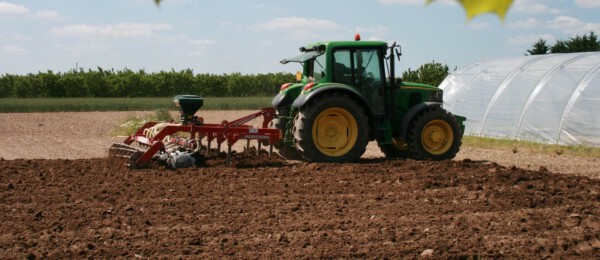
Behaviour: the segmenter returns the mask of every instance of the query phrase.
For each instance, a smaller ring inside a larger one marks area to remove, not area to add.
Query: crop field
[[[454,160],[440,162],[405,160],[385,160],[375,143],[370,143],[365,154],[358,163],[336,164],[289,161],[262,153],[257,157],[246,157],[236,153],[231,166],[220,156],[209,156],[206,167],[168,170],[156,165],[148,169],[130,170],[120,161],[106,158],[108,145],[123,140],[110,134],[128,116],[148,116],[153,112],[67,112],[63,113],[0,113],[0,257],[21,259],[58,258],[189,258],[210,259],[233,258],[303,258],[476,259],[521,258],[600,259],[600,177],[598,158],[555,153],[545,154],[531,153],[520,147],[515,151],[510,147],[481,148],[464,146]],[[250,111],[199,111],[209,123],[233,119]]]

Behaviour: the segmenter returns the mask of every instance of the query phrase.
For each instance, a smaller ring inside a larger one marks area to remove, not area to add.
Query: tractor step
[[[376,137],[379,145],[388,145],[393,144],[392,129],[389,121],[387,120],[383,120],[378,127]]]

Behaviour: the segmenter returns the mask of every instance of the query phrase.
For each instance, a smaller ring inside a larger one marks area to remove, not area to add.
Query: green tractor
[[[305,160],[313,162],[350,162],[358,160],[364,152],[369,141],[376,140],[382,152],[389,158],[410,158],[420,160],[444,160],[454,158],[460,147],[466,118],[452,114],[443,109],[443,91],[436,87],[422,84],[403,82],[395,78],[395,60],[400,58],[401,48],[395,43],[390,46],[384,41],[360,41],[358,34],[355,41],[343,41],[317,42],[300,48],[301,54],[295,57],[282,60],[283,64],[294,62],[300,63],[303,67],[303,72],[297,72],[297,82],[284,84],[272,102],[273,107],[277,110],[277,116],[271,123],[270,127],[280,129],[284,136],[283,140],[276,144],[279,154],[286,159]]]

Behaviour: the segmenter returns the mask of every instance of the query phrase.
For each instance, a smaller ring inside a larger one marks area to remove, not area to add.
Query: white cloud
[[[5,46],[0,46],[0,53],[9,54],[23,54],[27,53],[27,50],[19,46],[13,45],[7,45]]]
[[[224,21],[220,23],[220,26],[223,27],[228,27],[234,24],[232,21]]]
[[[600,31],[600,23],[595,23],[585,22],[573,17],[565,16],[560,16],[552,20],[547,22],[547,26],[552,29],[556,29],[561,30],[566,34],[573,36],[579,34],[581,35],[589,33],[591,30],[596,32]]]
[[[84,56],[92,54],[103,53],[108,53],[110,49],[108,46],[98,43],[92,42],[94,43],[78,43],[60,46],[63,50],[63,51],[71,56]]]
[[[49,10],[45,11],[36,11],[36,17],[43,18],[57,18],[59,17],[59,13],[56,11]]]
[[[466,28],[474,30],[482,30],[490,28],[490,23],[488,22],[471,22],[467,24],[466,23]]]
[[[540,21],[535,18],[529,18],[526,20],[512,22],[507,25],[507,28],[514,29],[527,29],[542,28],[546,29],[559,30],[568,35],[571,36],[587,34],[591,31],[600,31],[600,23],[586,22],[573,17],[567,16],[558,16],[552,20],[544,21]]]
[[[582,8],[600,8],[600,1],[596,0],[575,0],[575,4],[579,7]]]
[[[290,17],[285,18],[275,18],[268,22],[255,25],[251,28],[258,30],[297,30],[301,29],[306,30],[331,30],[336,29],[340,26],[334,22],[326,20],[316,19],[310,18]]]
[[[358,33],[363,34],[368,37],[372,37],[381,36],[386,34],[389,32],[389,28],[385,26],[381,25],[375,25],[377,26],[369,27],[356,27],[355,31]]]
[[[26,17],[49,18],[58,18],[60,14],[56,11],[51,10],[47,10],[37,11],[34,13],[24,6],[10,3],[6,2],[0,2],[0,16],[13,16]]]
[[[0,15],[26,15],[30,13],[29,9],[22,5],[19,5],[6,2],[0,2]]]
[[[33,38],[29,36],[25,35],[15,34],[16,35],[12,35],[11,38],[18,41],[29,41],[33,40]]]
[[[366,39],[364,40],[371,41],[386,41],[385,39],[378,37],[369,37]]]
[[[379,3],[384,4],[423,4],[426,2],[423,0],[378,0]]]
[[[285,9],[269,5],[267,5],[263,3],[256,5],[255,8],[260,10],[264,10],[268,11],[272,13],[285,13],[286,11]]]
[[[168,5],[175,6],[186,5],[191,3],[192,2],[193,4],[193,1],[187,0],[170,0],[166,1],[161,1],[159,6],[157,7]],[[155,5],[154,1],[150,0],[130,0],[130,2],[132,2],[136,4],[147,5]]]
[[[325,37],[320,33],[326,32],[330,32],[340,28],[340,27],[337,23],[327,20],[308,18],[291,17],[287,18],[276,18],[267,22],[250,26],[250,28],[259,31],[282,31],[288,33],[292,38],[301,40],[316,39]]]
[[[117,23],[119,24],[103,25],[90,25],[84,24],[72,25],[60,27],[56,27],[52,29],[53,32],[60,35],[83,36],[114,37],[127,37],[148,36],[152,36],[155,32],[167,30],[171,29],[171,25],[165,24],[132,23]]]
[[[549,34],[531,34],[527,35],[520,35],[509,38],[507,42],[510,45],[517,46],[528,45],[532,45],[540,39],[541,39],[545,40],[550,46],[552,42],[556,41],[556,39],[553,35]]]
[[[416,4],[423,5],[427,4],[425,0],[379,0],[377,1],[381,4],[387,5],[396,4],[411,4],[415,5]],[[455,5],[458,3],[454,0],[433,0],[432,2],[438,3],[442,3],[451,5]]]
[[[545,4],[541,3],[537,0],[521,0],[519,1],[514,1],[511,10],[514,10],[515,12],[535,14],[559,14],[564,12],[557,8],[553,8]]]
[[[192,53],[196,55],[200,55],[204,53],[208,47],[213,45],[217,43],[217,42],[213,40],[200,39],[196,40],[191,40],[187,42],[192,45],[194,49],[193,51],[192,49]]]
[[[576,18],[567,16],[559,16],[553,20],[549,21],[548,22],[549,27],[555,29],[560,29],[562,30],[569,29],[583,25],[582,21]]]
[[[275,42],[271,40],[262,40],[257,43],[261,46],[275,46]]]
[[[543,24],[535,18],[529,18],[526,20],[512,22],[507,24],[507,28],[516,29],[528,29],[540,27]]]
[[[198,46],[206,46],[216,44],[217,42],[213,40],[205,40],[201,39],[199,40],[190,40],[189,43]]]

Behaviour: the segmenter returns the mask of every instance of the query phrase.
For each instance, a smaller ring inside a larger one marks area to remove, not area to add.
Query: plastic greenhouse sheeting
[[[472,135],[533,141],[554,144],[600,146],[600,51],[580,53],[540,55],[506,58],[496,58],[477,61],[462,67],[450,75],[441,83],[440,88],[444,90],[444,107],[455,114],[467,117],[465,134]]]

